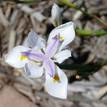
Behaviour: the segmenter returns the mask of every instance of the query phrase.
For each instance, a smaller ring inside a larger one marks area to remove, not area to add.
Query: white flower
[[[24,43],[23,46],[18,46],[14,48],[11,52],[7,54],[5,61],[12,66],[16,68],[24,68],[25,71],[28,76],[33,78],[37,78],[43,75],[44,72],[46,76],[46,80],[44,85],[47,92],[52,96],[64,99],[67,97],[67,88],[68,80],[65,74],[54,62],[61,63],[66,59],[71,56],[71,53],[69,49],[67,49],[67,45],[74,40],[75,34],[72,21],[67,23],[55,28],[50,34],[46,46],[46,41],[42,38],[40,37],[34,32],[33,31],[29,33],[27,38]]]
[[[61,15],[62,11],[62,7],[61,9],[56,3],[54,3],[51,10],[51,17],[53,25],[56,26],[60,25],[62,23],[62,19]]]

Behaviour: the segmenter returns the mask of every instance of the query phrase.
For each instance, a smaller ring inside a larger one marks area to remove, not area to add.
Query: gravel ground
[[[101,31],[101,30],[107,31],[107,0],[69,0],[74,3],[81,9],[85,10],[85,13],[80,12],[80,10],[64,5],[59,5],[64,9],[62,15],[62,23],[64,23],[72,20],[74,23],[76,31],[76,38],[72,44],[69,45],[72,50],[72,57],[66,60],[62,65],[58,65],[63,68],[67,75],[69,80],[68,91],[68,96],[67,100],[56,99],[48,95],[44,90],[43,85],[43,81],[40,79],[29,79],[22,75],[21,71],[12,68],[7,65],[4,61],[4,55],[9,51],[16,45],[22,44],[28,33],[32,28],[36,32],[41,36],[46,38],[49,33],[54,27],[51,21],[51,10],[54,0],[37,0],[39,1],[30,5],[23,3],[19,3],[14,1],[7,1],[3,0],[5,1],[0,2],[0,107],[24,107],[22,106],[29,107],[107,107],[107,50],[107,34],[101,34],[101,32],[99,37],[97,32],[96,34],[94,31]],[[92,31],[95,33],[92,33],[87,36],[87,33],[83,34],[76,29],[86,29],[88,33],[88,31]]]

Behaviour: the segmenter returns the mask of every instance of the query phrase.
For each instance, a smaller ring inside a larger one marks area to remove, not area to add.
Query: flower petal
[[[62,19],[61,15],[62,9],[55,3],[54,3],[51,10],[51,18],[54,25],[55,26],[57,26],[61,24],[62,23]]]
[[[55,62],[61,63],[68,58],[71,57],[71,51],[66,49],[67,50],[63,50],[59,52],[56,54],[55,53],[54,59],[55,57]]]
[[[50,59],[48,59],[48,58],[44,60],[43,67],[44,67],[46,72],[47,72],[49,76],[53,77],[55,73],[55,66],[54,62]]]
[[[48,44],[52,42],[52,38],[56,36],[56,35],[60,35],[60,38],[63,38],[63,42],[62,45],[61,45],[59,50],[61,50],[65,47],[71,42],[74,40],[75,34],[74,27],[72,22],[68,22],[68,23],[63,24],[57,27],[53,30],[52,31],[49,36],[48,43]]]
[[[38,64],[39,63],[30,62],[26,64],[24,68],[26,75],[31,78],[38,78],[42,76],[43,74],[43,67]]]
[[[57,53],[59,46],[63,43],[59,40],[58,39],[57,35],[56,37],[52,38],[52,40],[50,44],[48,44],[45,52],[48,57],[52,58],[55,54],[56,53]]]
[[[25,40],[23,44],[25,46],[32,48],[36,46],[39,48],[44,48],[45,47],[45,43],[46,41],[36,33],[34,31],[30,31],[32,32],[29,32],[28,36]]]
[[[27,51],[31,49],[28,48],[23,46],[18,46],[14,48],[13,49],[13,50],[8,53],[5,58],[5,62],[12,66],[13,67],[17,68],[21,68],[24,67],[24,66],[28,61],[27,57],[23,56],[22,56],[21,52]]]
[[[43,54],[39,51],[35,50],[31,50],[31,51],[22,52],[22,55],[27,56],[29,60],[40,62],[43,60]]]
[[[67,95],[67,86],[68,82],[67,78],[65,74],[62,70],[57,67],[58,77],[59,75],[59,81],[55,81],[54,79],[47,74],[46,73],[46,78],[45,87],[46,91],[51,95],[58,98],[66,99]]]

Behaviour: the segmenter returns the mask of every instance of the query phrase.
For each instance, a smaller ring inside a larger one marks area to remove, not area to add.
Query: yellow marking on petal
[[[65,40],[64,39],[64,36],[60,36],[59,39],[61,41]]]
[[[20,56],[20,60],[27,60],[29,58],[26,56],[22,56],[24,55]]]
[[[60,78],[59,78],[58,74],[55,74],[54,78],[53,76],[53,81],[56,82],[60,82]]]

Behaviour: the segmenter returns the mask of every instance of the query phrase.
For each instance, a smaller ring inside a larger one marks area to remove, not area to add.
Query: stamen
[[[65,41],[64,40],[64,36],[60,36],[60,34],[56,35],[53,39],[59,40],[61,42]]]
[[[62,36],[59,34],[55,36],[55,38],[62,42],[64,40],[64,36]]]
[[[61,35],[59,38],[60,41],[63,41],[64,39],[63,35],[62,37]]]

